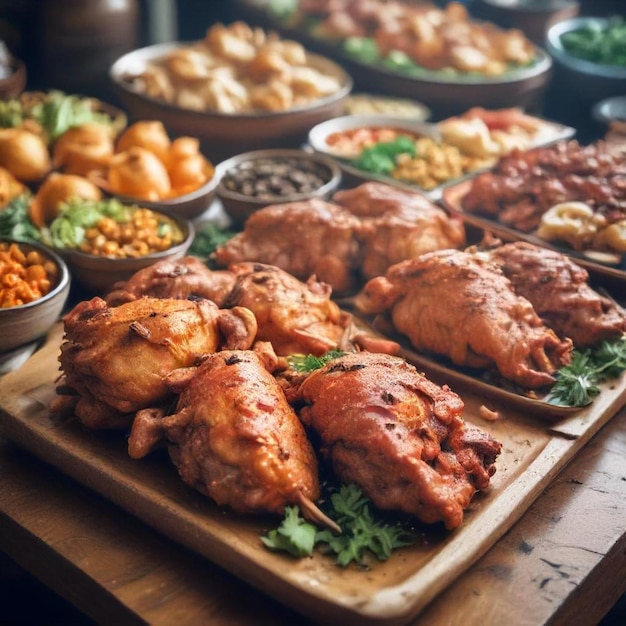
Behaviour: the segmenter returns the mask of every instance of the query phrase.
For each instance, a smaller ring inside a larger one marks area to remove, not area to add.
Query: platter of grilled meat
[[[319,199],[265,207],[249,218],[242,230],[217,248],[210,259],[188,256],[151,265],[104,294],[76,303],[25,366],[0,380],[0,416],[7,436],[168,536],[315,620],[360,624],[406,624],[506,531],[589,438],[625,403],[626,383],[622,373],[599,385],[592,401],[576,407],[553,404],[548,397],[562,369],[572,363],[574,352],[602,342],[623,342],[626,316],[621,306],[592,288],[587,272],[563,254],[523,242],[503,243],[490,236],[471,242],[461,215],[446,212],[423,195],[375,182],[337,192],[328,202]],[[348,523],[333,517],[328,506],[338,484],[355,486],[385,520],[401,521],[412,537],[389,554],[382,550],[341,564],[321,549],[299,559],[266,545],[282,515],[295,509],[332,545]],[[316,367],[300,367],[311,358]]]

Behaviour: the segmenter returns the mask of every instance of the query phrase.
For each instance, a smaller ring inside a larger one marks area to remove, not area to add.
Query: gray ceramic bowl
[[[319,122],[344,112],[346,99],[352,88],[352,79],[339,65],[325,57],[307,52],[308,64],[338,78],[342,86],[336,93],[316,100],[307,105],[296,107],[283,111],[240,114],[224,114],[215,112],[190,110],[154,99],[142,93],[131,78],[142,72],[151,61],[162,57],[184,44],[180,42],[171,42],[137,49],[119,58],[110,68],[110,76],[121,100],[134,119],[160,119],[173,136],[188,135],[197,137],[202,141],[203,150],[212,161],[216,162],[243,152],[261,148],[299,145],[304,140],[309,129]]]
[[[554,24],[548,31],[546,39],[546,47],[553,60],[555,75],[573,97],[580,102],[589,106],[600,100],[614,96],[624,94],[626,82],[626,67],[614,65],[604,65],[575,57],[564,48],[561,37],[565,34],[588,26],[601,29],[606,27],[608,23],[608,18],[590,17],[575,17]]]
[[[141,269],[164,259],[176,259],[185,255],[193,240],[195,234],[195,230],[190,220],[169,214],[176,222],[183,231],[184,237],[182,242],[163,251],[143,256],[131,258],[116,258],[93,255],[70,249],[57,249],[58,254],[66,261],[73,279],[91,294],[103,295],[109,292],[115,283],[127,280],[135,273]],[[141,206],[145,206],[142,202]]]
[[[626,129],[626,86],[624,89],[624,95],[612,97],[602,100],[594,105],[592,109],[592,117],[599,122],[609,125],[616,123],[622,124]]]
[[[23,251],[35,250],[55,264],[58,269],[57,277],[54,285],[46,295],[32,302],[18,306],[6,308],[0,308],[0,353],[5,353],[35,341],[43,337],[58,320],[67,299],[70,287],[70,275],[67,265],[58,254],[41,244],[29,242],[16,242]],[[2,239],[0,241],[12,243],[10,240]]]
[[[370,114],[361,114],[338,117],[319,124],[312,128],[308,137],[309,144],[315,152],[333,158],[342,170],[343,182],[348,186],[354,186],[370,180],[377,180],[415,191],[420,191],[416,186],[402,183],[391,178],[362,170],[351,164],[351,160],[355,155],[350,156],[336,149],[328,143],[329,137],[336,133],[364,128],[384,128],[395,129],[420,136],[430,137],[436,140],[440,140],[440,133],[436,124],[398,118],[394,116]]]
[[[249,152],[237,155],[218,164],[216,169],[221,180],[217,190],[217,195],[221,202],[226,213],[237,226],[241,226],[252,213],[266,206],[306,200],[314,197],[323,199],[327,199],[338,189],[342,179],[341,170],[334,160],[326,156],[299,149],[268,149]],[[231,175],[241,167],[250,167],[254,169],[256,164],[269,161],[279,163],[286,161],[300,162],[304,165],[318,170],[324,182],[312,191],[304,193],[277,193],[264,198],[255,197],[229,189],[227,185]]]

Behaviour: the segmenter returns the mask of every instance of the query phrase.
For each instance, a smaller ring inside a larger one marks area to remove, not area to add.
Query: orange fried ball
[[[22,182],[35,182],[40,180],[51,170],[51,163],[47,145],[41,136],[22,128],[17,127],[0,130],[0,167],[4,167],[18,180]]]
[[[213,177],[214,169],[211,163],[200,152],[198,139],[191,137],[180,137],[172,142],[168,158],[168,170],[174,195],[183,195],[197,189]]]
[[[108,167],[114,151],[113,139],[110,128],[102,124],[92,122],[70,128],[59,137],[53,147],[53,164],[66,173],[84,176],[91,171]]]
[[[156,155],[145,148],[134,146],[125,151],[115,155],[112,159],[108,172],[108,185],[111,193],[129,196],[144,200],[155,201],[166,197],[170,194],[171,186],[169,176],[165,165]]]
[[[60,213],[63,205],[74,198],[96,201],[102,199],[102,193],[96,185],[87,179],[77,175],[54,172],[47,177],[38,190],[30,205],[29,214],[32,222],[40,228],[50,224]]]
[[[121,133],[117,141],[116,152],[123,152],[132,147],[138,146],[146,149],[155,154],[163,162],[167,161],[170,145],[170,139],[166,130],[162,122],[154,120],[147,120],[134,123]]]

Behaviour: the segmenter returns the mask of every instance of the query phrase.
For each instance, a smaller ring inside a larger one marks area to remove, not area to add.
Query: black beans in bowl
[[[235,156],[217,165],[220,182],[217,192],[226,212],[236,224],[242,225],[250,214],[260,208],[273,204],[304,200],[312,197],[327,198],[338,189],[341,179],[341,172],[333,160],[325,156],[301,150],[285,149],[270,149],[250,152]]]

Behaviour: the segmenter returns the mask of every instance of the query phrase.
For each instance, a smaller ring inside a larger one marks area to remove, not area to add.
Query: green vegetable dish
[[[25,122],[30,121],[40,126],[48,142],[52,143],[60,136],[70,128],[90,122],[96,122],[110,126],[115,134],[121,130],[126,123],[126,117],[120,112],[116,118],[110,114],[99,109],[99,102],[92,98],[85,98],[74,95],[68,95],[60,91],[48,92],[25,92],[17,99],[0,101],[0,128],[9,128],[22,126]]]
[[[560,40],[566,52],[577,58],[599,64],[605,65],[626,67],[626,20],[619,16],[611,17],[604,25],[600,22],[592,22],[582,27],[562,34]]]

